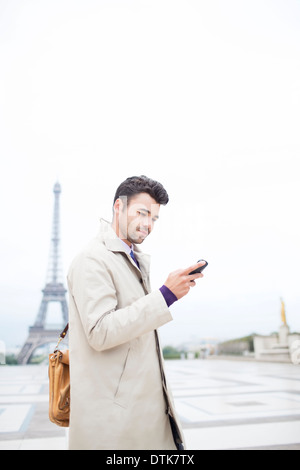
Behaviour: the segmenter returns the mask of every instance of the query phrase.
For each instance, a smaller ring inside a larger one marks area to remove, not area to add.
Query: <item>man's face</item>
[[[153,229],[155,221],[159,218],[160,205],[147,193],[140,193],[130,199],[129,203],[127,205],[127,198],[121,198],[115,202],[115,212],[118,217],[119,225],[119,237],[124,240],[126,240],[130,243],[141,244]]]

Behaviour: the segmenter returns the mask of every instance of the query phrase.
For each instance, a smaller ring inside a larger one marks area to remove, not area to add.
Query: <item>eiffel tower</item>
[[[46,328],[46,318],[49,304],[53,302],[60,303],[64,326],[68,321],[68,309],[66,299],[66,290],[63,284],[60,263],[61,258],[60,253],[60,219],[59,200],[61,192],[61,187],[59,183],[56,183],[53,190],[54,194],[54,209],[52,233],[50,256],[47,274],[46,287],[42,290],[43,295],[39,310],[34,325],[30,327],[28,336],[18,356],[18,364],[27,364],[35,350],[42,345],[49,343],[57,343],[61,329],[52,329]]]

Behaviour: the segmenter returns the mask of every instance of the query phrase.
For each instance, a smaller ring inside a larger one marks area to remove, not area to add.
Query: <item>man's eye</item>
[[[147,212],[142,211],[138,211],[138,214],[144,217],[148,215]]]

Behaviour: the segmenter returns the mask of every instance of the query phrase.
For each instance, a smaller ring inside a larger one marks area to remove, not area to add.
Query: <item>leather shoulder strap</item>
[[[69,327],[69,323],[68,322],[64,329],[60,334],[60,336],[59,334],[60,338],[64,339],[68,331]]]

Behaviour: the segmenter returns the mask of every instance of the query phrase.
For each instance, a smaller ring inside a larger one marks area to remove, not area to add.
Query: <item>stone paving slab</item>
[[[185,433],[188,449],[201,450],[255,449],[260,450],[300,450],[300,365],[223,360],[213,360],[166,361],[166,372]],[[48,418],[48,386],[47,365],[38,366],[0,366],[0,450],[67,450],[67,431],[51,423]]]

